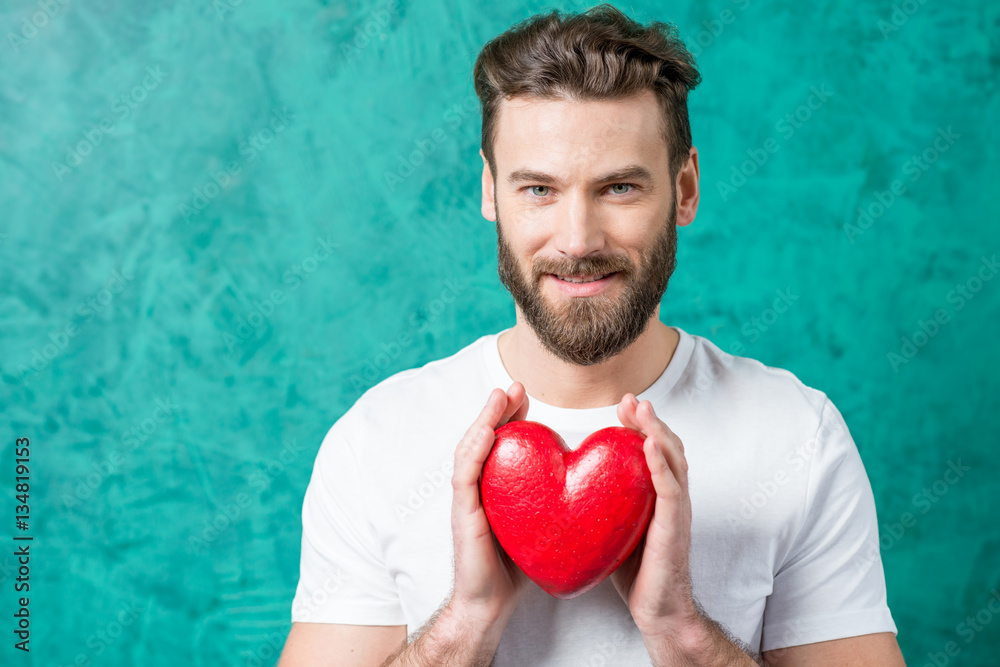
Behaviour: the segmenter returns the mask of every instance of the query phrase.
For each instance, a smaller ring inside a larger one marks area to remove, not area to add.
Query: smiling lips
[[[589,297],[604,292],[610,286],[618,272],[614,272],[606,274],[582,275],[567,275],[547,274],[562,294],[571,297]]]
[[[611,273],[605,274],[590,276],[566,276],[553,274],[560,280],[576,284],[592,282],[599,280],[611,275]]]

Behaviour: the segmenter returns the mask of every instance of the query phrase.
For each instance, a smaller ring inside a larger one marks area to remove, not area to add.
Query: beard
[[[502,232],[497,207],[498,273],[501,281],[521,310],[527,322],[546,349],[564,361],[583,366],[598,364],[622,352],[642,334],[664,293],[675,267],[677,239],[675,203],[672,198],[669,215],[664,227],[653,243],[640,257],[639,266],[635,266],[627,255],[604,255],[564,261],[552,258],[539,259],[532,264],[530,277],[523,276],[516,259]],[[604,293],[586,297],[568,297],[555,306],[546,300],[539,287],[541,279],[547,279],[547,274],[568,275],[600,275],[617,272],[616,279],[624,282],[622,293],[614,298]]]

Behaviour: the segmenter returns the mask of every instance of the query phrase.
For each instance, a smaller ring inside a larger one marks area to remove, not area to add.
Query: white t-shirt
[[[685,444],[692,509],[691,577],[693,594],[708,615],[756,652],[896,629],[887,604],[874,498],[859,452],[839,411],[823,392],[806,386],[791,372],[724,352],[708,340],[675,327],[680,341],[664,373],[637,398],[651,401],[657,414]],[[300,581],[292,604],[292,621],[373,625],[406,625],[408,634],[418,630],[449,595],[453,581],[453,547],[450,518],[454,448],[482,409],[490,390],[512,384],[497,349],[500,332],[484,336],[451,356],[393,375],[367,391],[330,429],[319,450],[304,500]],[[623,665],[648,664],[648,653],[626,607],[609,579],[573,600],[554,599],[530,581],[503,635],[495,658],[495,667]],[[528,418],[551,427],[574,449],[592,431],[619,424],[615,405],[590,409],[558,408],[529,396]]]

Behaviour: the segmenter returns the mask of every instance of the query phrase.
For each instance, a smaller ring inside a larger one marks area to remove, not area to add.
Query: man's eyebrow
[[[605,174],[595,179],[594,183],[633,181],[653,182],[654,178],[651,172],[646,168],[637,164],[632,164]],[[523,182],[536,182],[561,183],[557,177],[539,171],[528,169],[519,169],[510,173],[507,179],[508,184],[512,185]]]

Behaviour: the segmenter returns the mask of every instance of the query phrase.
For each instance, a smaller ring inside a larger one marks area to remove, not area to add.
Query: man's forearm
[[[753,667],[765,665],[762,659],[737,639],[728,634],[718,623],[702,613],[700,622],[691,628],[671,633],[661,638],[643,637],[654,667],[664,667],[676,665],[682,665],[694,667]]]
[[[416,638],[387,659],[382,667],[488,667],[495,653],[506,623],[499,621],[479,626],[468,617],[446,605],[437,611],[418,632]]]

